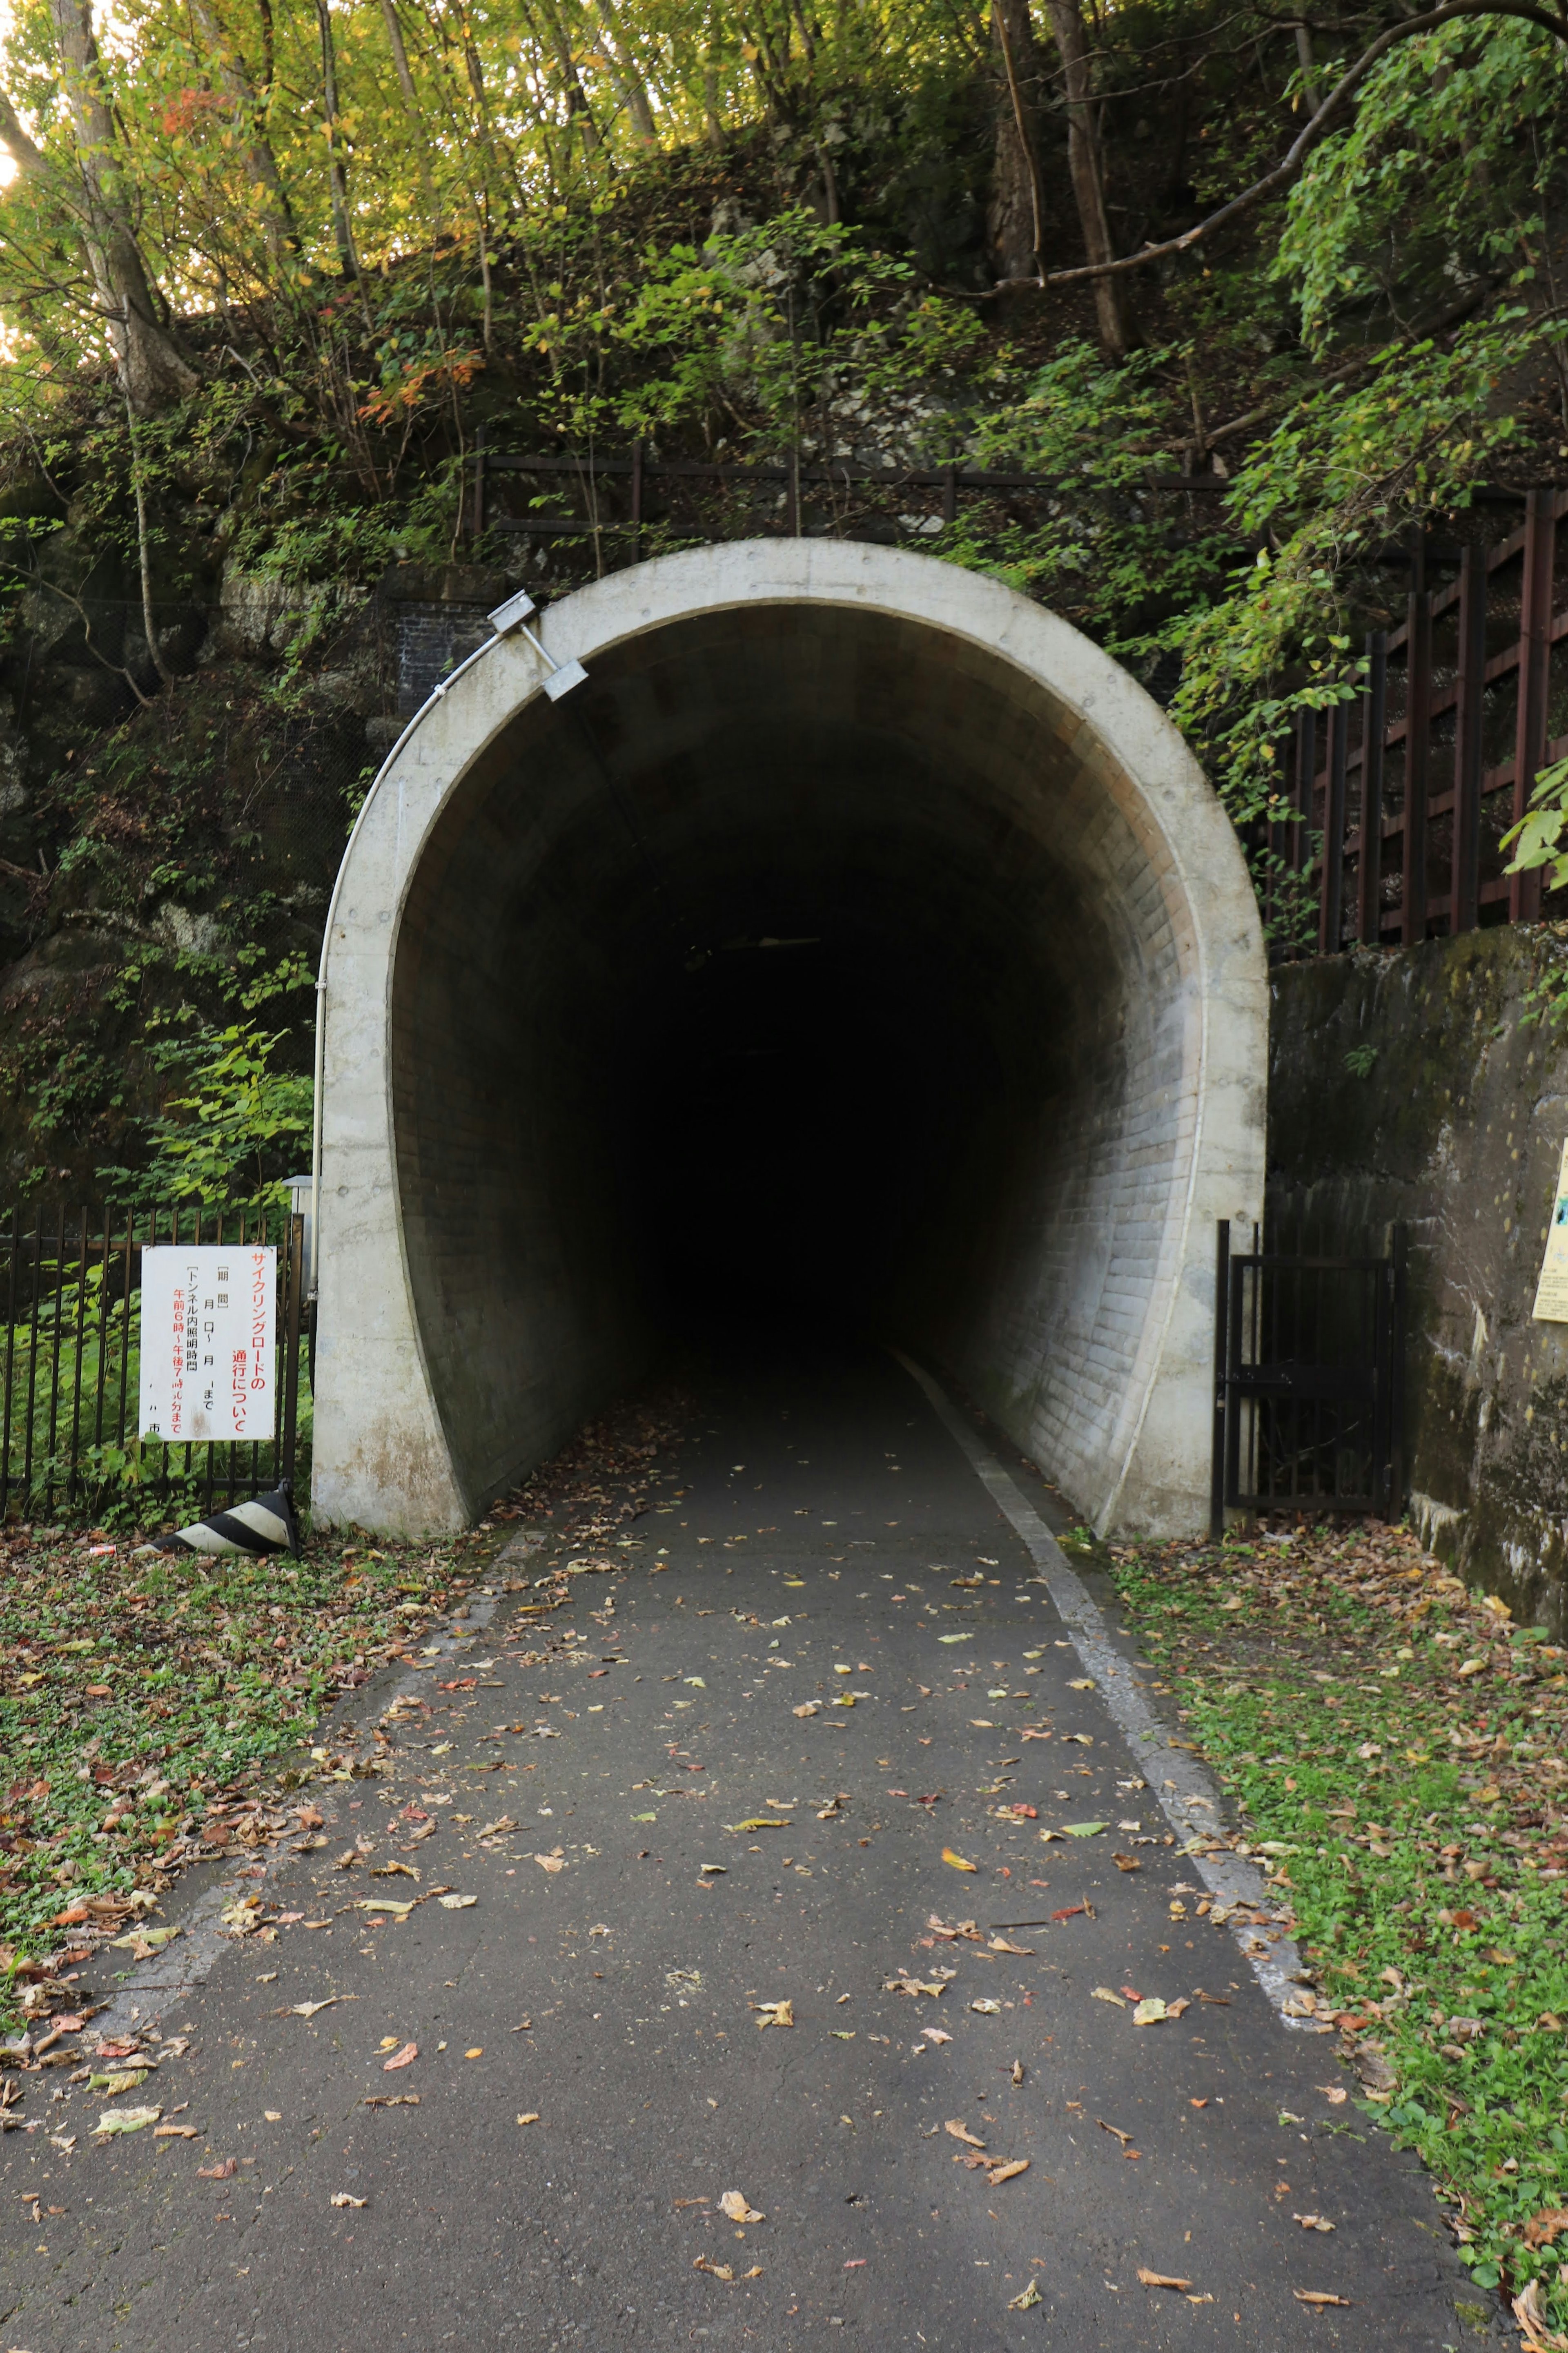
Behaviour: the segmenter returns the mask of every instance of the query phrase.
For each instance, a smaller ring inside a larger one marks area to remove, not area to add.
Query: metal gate
[[[0,1519],[10,1510],[49,1515],[58,1505],[99,1508],[115,1492],[195,1497],[204,1512],[293,1479],[296,1468],[305,1259],[303,1218],[253,1208],[178,1207],[94,1209],[34,1203],[0,1220]],[[278,1425],[274,1440],[171,1443],[137,1438],[142,1253],[144,1247],[176,1242],[241,1244],[248,1240],[278,1246]]]
[[[1252,1250],[1232,1255],[1230,1221],[1221,1220],[1216,1234],[1215,1368],[1210,1539],[1221,1541],[1227,1507],[1254,1512],[1343,1512],[1393,1518],[1404,1504],[1403,1403],[1405,1229],[1394,1226],[1388,1252],[1381,1257],[1321,1256],[1263,1250],[1255,1228]]]

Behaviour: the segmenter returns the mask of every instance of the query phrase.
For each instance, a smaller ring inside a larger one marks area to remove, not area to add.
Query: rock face
[[[1531,1307],[1568,1117],[1568,1032],[1527,1018],[1526,992],[1563,951],[1552,930],[1507,926],[1388,954],[1361,953],[1280,966],[1272,975],[1268,1214],[1275,1240],[1298,1232],[1326,1250],[1381,1250],[1394,1219],[1408,1224],[1407,1456],[1413,1519],[1467,1579],[1501,1594],[1520,1617],[1562,1630],[1568,1612],[1568,1324],[1532,1322]]]
[[[156,583],[161,646],[178,682],[165,693],[146,653],[138,580],[95,554],[74,525],[47,540],[36,586],[22,598],[10,692],[0,692],[0,1208],[26,1181],[96,1199],[100,1167],[135,1162],[138,1119],[157,1108],[167,1084],[145,1046],[149,1019],[189,1002],[214,1017],[231,1000],[236,976],[295,962],[313,972],[331,887],[359,802],[405,723],[398,712],[423,698],[489,628],[484,614],[507,593],[507,576],[472,567],[395,565],[376,592],[342,582],[302,584],[245,571],[205,543],[169,557]],[[309,1000],[300,998],[269,1025],[300,1027],[298,1066],[310,1067]]]

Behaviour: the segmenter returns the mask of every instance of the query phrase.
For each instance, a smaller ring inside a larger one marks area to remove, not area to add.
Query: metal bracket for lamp
[[[527,591],[517,592],[487,616],[497,637],[504,637],[519,628],[547,667],[543,691],[554,702],[587,679],[587,673],[582,663],[574,659],[563,664],[556,663],[535,632],[526,625],[538,607]]]

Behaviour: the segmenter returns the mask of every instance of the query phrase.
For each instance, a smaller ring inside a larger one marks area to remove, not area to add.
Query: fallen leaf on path
[[[1004,1953],[1020,1957],[1033,1957],[1034,1949],[1020,1947],[1007,1939],[998,1936],[991,1939],[987,1949],[993,1952]]]
[[[1107,1987],[1096,1987],[1092,1991],[1091,1998],[1097,1999],[1124,2009],[1128,2006],[1121,1997]]]
[[[1002,2006],[999,2000],[992,1998],[979,1998],[970,2001],[968,2006],[971,2011],[984,2015],[1000,2015]]]
[[[331,1997],[316,2001],[308,2001],[292,2006],[289,2014],[298,2015],[308,2019],[330,2007],[335,2006],[340,1998]]]
[[[94,2132],[140,2132],[143,2125],[154,2125],[163,2114],[163,2108],[108,2108],[94,2127]]]
[[[940,1980],[921,1980],[910,1976],[901,1976],[884,1981],[883,1989],[914,1997],[923,1995],[940,1998],[951,1979],[951,1974]]]
[[[1350,2308],[1350,2300],[1337,2295],[1322,2292],[1298,2290],[1291,2291],[1296,2301],[1316,2307],[1331,2306]]]
[[[1026,2079],[1026,2073],[1023,2063],[1016,2058],[1010,2069],[1010,2080],[1016,2087],[1022,2086]]]
[[[784,1828],[794,1826],[789,1820],[770,1817],[766,1818],[751,1818],[724,1827],[731,1832],[752,1832],[770,1828]]]
[[[154,2128],[153,2138],[185,2137],[200,2137],[197,2127],[170,2124],[161,2124]]]
[[[406,1875],[418,1882],[420,1878],[419,1872],[401,1862],[394,1860],[379,1866],[373,1866],[372,1876]]]
[[[793,1707],[792,1714],[798,1718],[805,1718],[813,1716],[821,1711],[821,1702],[811,1701]]]
[[[987,2172],[987,2180],[990,2186],[997,2186],[1017,2176],[1029,2169],[1030,2160],[1021,2159],[1005,2162]]]
[[[944,1634],[937,1639],[940,1642],[949,1645],[969,1641],[973,1639],[973,1634],[968,1632]]]
[[[126,1936],[109,1940],[112,1948],[128,1951],[137,1959],[149,1958],[183,1932],[178,1926],[170,1926],[133,1931]]]
[[[536,2123],[541,2120],[539,2112],[526,2112],[517,2116],[516,2124],[521,2126],[526,2126]]]
[[[331,2194],[331,2204],[335,2209],[359,2209],[363,2207],[367,2201],[363,2199],[343,2191]]]
[[[468,1908],[476,1905],[478,1900],[476,1895],[469,1894],[446,1894],[437,1899],[442,1908],[455,1909]]]
[[[759,2222],[766,2218],[763,2213],[750,2207],[744,2194],[736,2189],[723,2192],[719,2201],[721,2209],[732,2222],[742,2224]]]
[[[221,2160],[215,2166],[198,2168],[198,2178],[217,2180],[232,2179],[237,2175],[238,2169],[237,2159],[231,2157]]]
[[[951,2033],[941,2028],[928,2026],[921,2031],[924,2038],[932,2043],[939,2045],[946,2043],[952,2040]]]
[[[565,1868],[564,1856],[554,1852],[548,1854],[535,1852],[531,1858],[549,1873],[558,1873]]]
[[[725,2282],[733,2282],[734,2273],[731,2266],[716,2263],[707,2257],[700,2255],[694,2259],[692,2267]]]
[[[1546,2316],[1541,2303],[1541,2282],[1536,2280],[1530,2283],[1519,2297],[1512,2300],[1512,2313],[1521,2328],[1525,2353],[1563,2353],[1563,2348],[1568,2347],[1568,2338],[1559,2334],[1548,2334]]]
[[[1079,1678],[1069,1681],[1068,1688],[1077,1691],[1084,1691],[1095,1689],[1095,1685],[1092,1678]]]
[[[1295,2214],[1292,2219],[1303,2228],[1320,2232],[1332,2232],[1336,2225],[1317,2214]]]
[[[773,2026],[784,2028],[794,2028],[793,2001],[786,2000],[773,2003],[752,2002],[749,2007],[763,2013],[756,2021],[759,2029]]]
[[[1119,1871],[1126,1873],[1136,1873],[1142,1869],[1142,1864],[1136,1858],[1118,1852],[1112,1854],[1112,1860]]]
[[[395,2095],[368,2095],[362,2101],[362,2105],[374,2107],[391,2107],[398,2105],[416,2105],[421,2104],[420,2094],[398,2094]]]
[[[502,1835],[517,1830],[517,1821],[509,1815],[503,1815],[480,1828],[476,1836],[481,1839]]]
[[[1131,2146],[1133,2137],[1131,2134],[1110,2125],[1103,2119],[1096,2118],[1100,2127],[1114,2137],[1124,2147]]]
[[[941,1859],[950,1866],[963,1872],[973,1873],[977,1871],[978,1866],[973,1862],[964,1859],[950,1848],[943,1848]]]
[[[1140,2265],[1136,2274],[1139,2281],[1148,2286],[1165,2288],[1184,2292],[1190,2290],[1193,2284],[1190,2279],[1173,2275],[1163,2275]]]
[[[1079,1904],[1055,1911],[1051,1915],[1052,1923],[1061,1923],[1076,1916],[1084,1915],[1094,1917],[1092,1907],[1087,1903]]]
[[[367,1911],[386,1913],[400,1918],[407,1917],[415,1907],[413,1902],[404,1902],[390,1898],[373,1898],[369,1899],[357,1899],[353,1908],[363,1909]]]
[[[417,2045],[412,2042],[408,2042],[384,2062],[384,2072],[393,2072],[405,2068],[416,2060],[419,2054]]]
[[[1021,2293],[1008,2303],[1006,2309],[1023,2311],[1034,2308],[1042,2302],[1038,2283],[1032,2280]]]
[[[1063,1824],[1063,1828],[1068,1835],[1079,1838],[1089,1837],[1100,1834],[1109,1827],[1105,1821]]]
[[[1139,2000],[1133,2011],[1133,2023],[1139,2026],[1163,2021],[1168,2016],[1166,2004],[1160,1998],[1145,1998]]]
[[[949,2136],[974,2149],[984,2149],[985,2143],[973,2134],[962,2119],[952,2119],[945,2122],[944,2129]]]

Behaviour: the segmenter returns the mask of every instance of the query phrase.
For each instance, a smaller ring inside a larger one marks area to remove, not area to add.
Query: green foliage
[[[1568,1724],[1562,1652],[1536,1630],[1516,1630],[1472,1599],[1399,1531],[1338,1525],[1214,1550],[1176,1546],[1119,1552],[1117,1581],[1138,1610],[1146,1651],[1177,1687],[1182,1721],[1228,1786],[1254,1851],[1261,1849],[1317,1975],[1321,2006],[1358,2021],[1355,2042],[1376,2041],[1395,2086],[1363,2112],[1420,2154],[1458,2214],[1457,2235],[1479,2288],[1517,2293],[1537,2279],[1554,2328],[1568,2320],[1559,2255],[1525,2241],[1530,2217],[1568,2202],[1568,1973],[1557,1838],[1539,1826]]]
[[[1449,303],[1468,278],[1488,275],[1513,281],[1538,269],[1545,197],[1559,160],[1568,50],[1542,29],[1517,22],[1459,22],[1397,46],[1373,73],[1351,126],[1322,143],[1292,195],[1273,269],[1298,294],[1304,333],[1313,350],[1326,349],[1344,310],[1387,298],[1392,272],[1406,287],[1414,280]]]
[[[312,1133],[313,1078],[285,1067],[284,1049],[300,1047],[290,1029],[265,1029],[252,1018],[261,1006],[309,988],[310,978],[296,963],[262,975],[238,992],[228,1019],[207,1020],[190,1004],[151,1024],[150,1057],[171,1088],[159,1110],[141,1122],[147,1155],[137,1168],[100,1167],[99,1178],[117,1199],[162,1203],[286,1205],[285,1179],[310,1153]]]

